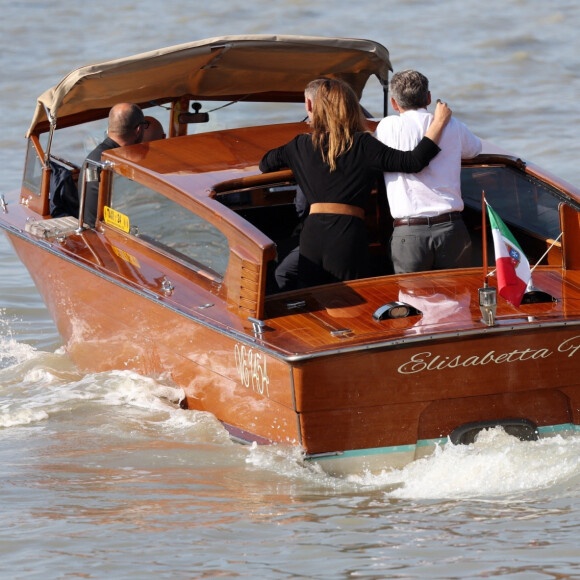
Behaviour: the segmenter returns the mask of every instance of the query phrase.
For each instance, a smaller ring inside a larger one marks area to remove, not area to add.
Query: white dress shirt
[[[416,174],[384,173],[386,189],[391,213],[393,219],[416,216],[431,217],[449,212],[462,211],[464,207],[460,186],[461,158],[473,158],[480,153],[482,147],[480,139],[471,133],[463,123],[452,117],[443,131],[439,144],[441,150],[425,169]],[[407,111],[399,115],[391,115],[381,120],[377,127],[375,135],[380,141],[393,148],[406,151],[414,149],[429,127],[434,116],[425,109]]]

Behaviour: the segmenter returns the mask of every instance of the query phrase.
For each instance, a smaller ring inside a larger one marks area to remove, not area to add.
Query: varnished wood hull
[[[214,324],[206,318],[190,316],[146,294],[108,278],[18,236],[9,236],[14,248],[31,273],[59,329],[70,357],[83,370],[97,372],[115,369],[129,369],[175,383],[183,388],[188,408],[212,412],[240,441],[300,445],[308,459],[316,460],[329,472],[339,474],[362,469],[375,470],[400,466],[430,451],[435,442],[444,441],[454,429],[468,423],[521,419],[532,421],[542,433],[575,428],[580,422],[580,326],[546,321],[514,328],[502,327],[477,334],[419,337],[404,344],[388,341],[303,355],[277,353],[265,336],[257,336],[243,329]]]

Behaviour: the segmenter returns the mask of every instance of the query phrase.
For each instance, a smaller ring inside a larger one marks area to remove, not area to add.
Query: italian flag
[[[498,283],[498,293],[506,300],[517,307],[521,302],[531,277],[529,262],[515,239],[504,223],[487,202],[486,203],[493,237],[496,262],[496,272]]]

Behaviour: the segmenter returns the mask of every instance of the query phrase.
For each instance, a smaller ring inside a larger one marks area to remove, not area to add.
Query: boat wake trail
[[[99,424],[111,432],[125,436],[182,441],[184,437],[190,441],[217,443],[231,443],[228,434],[219,421],[210,413],[180,409],[179,403],[183,396],[183,390],[174,386],[168,381],[160,381],[129,371],[112,371],[84,374],[76,368],[61,348],[54,353],[44,352],[4,334],[0,339],[0,429],[15,428],[28,425],[37,425],[58,430],[66,423],[76,429],[97,428]]]

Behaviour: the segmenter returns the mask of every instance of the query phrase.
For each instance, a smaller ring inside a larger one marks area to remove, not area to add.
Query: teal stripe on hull
[[[540,434],[544,434],[557,433],[569,431],[580,432],[580,425],[570,424],[560,424],[562,425],[546,426],[537,428]]]
[[[313,459],[317,461],[321,461],[326,459],[349,458],[371,455],[402,453],[413,453],[417,448],[432,447],[436,445],[445,445],[448,440],[447,436],[442,438],[420,440],[415,444],[353,450],[349,450],[332,454],[308,456],[306,459]],[[542,435],[557,434],[565,432],[580,432],[580,425],[570,424],[538,427],[538,434]]]
[[[319,460],[330,459],[336,459],[338,456],[346,458],[351,457],[359,457],[369,455],[389,454],[398,453],[405,453],[414,452],[419,447],[435,446],[437,444],[444,444],[447,442],[447,438],[439,438],[437,439],[421,440],[414,444],[387,447],[373,448],[343,451],[336,454],[331,454],[318,456],[314,455],[306,458]]]

